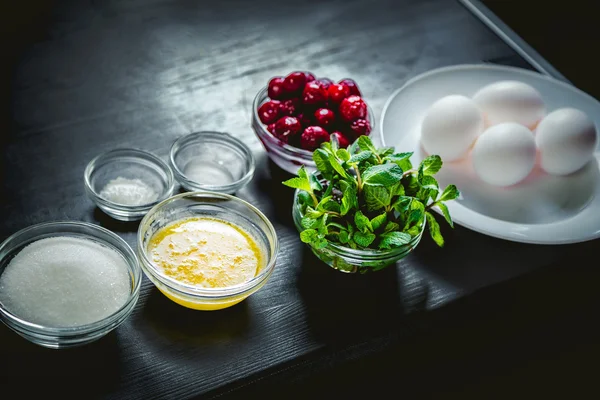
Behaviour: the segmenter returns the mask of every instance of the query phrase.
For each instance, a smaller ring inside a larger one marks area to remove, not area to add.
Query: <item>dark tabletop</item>
[[[3,109],[0,240],[31,224],[54,220],[82,220],[110,228],[134,247],[137,223],[118,223],[100,212],[84,194],[83,169],[93,156],[115,147],[134,147],[151,151],[164,159],[174,139],[199,129],[231,132],[249,145],[257,157],[255,179],[237,195],[259,207],[273,222],[281,244],[276,270],[265,287],[237,306],[216,312],[191,311],[169,301],[144,277],[139,301],[129,320],[103,339],[82,348],[56,351],[34,346],[0,325],[0,389],[88,398],[132,399],[248,396],[262,394],[285,397],[375,395],[389,388],[409,396],[504,397],[518,393],[574,393],[588,381],[586,365],[600,353],[596,339],[598,262],[593,257],[599,241],[563,246],[528,245],[499,240],[462,228],[442,228],[448,244],[441,250],[425,238],[415,252],[396,266],[371,275],[347,275],[334,271],[316,259],[301,242],[290,218],[291,193],[279,183],[288,176],[271,164],[250,127],[252,98],[270,77],[300,69],[336,79],[352,76],[359,84],[378,120],[387,97],[408,79],[432,68],[454,64],[488,62],[528,67],[523,60],[458,3],[451,1],[348,0],[310,1],[166,1],[162,0],[30,2],[3,10],[4,86],[9,106]]]

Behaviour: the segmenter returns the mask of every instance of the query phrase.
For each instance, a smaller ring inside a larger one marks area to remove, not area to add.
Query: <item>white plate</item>
[[[446,163],[436,177],[442,187],[452,183],[456,184],[461,192],[460,198],[447,204],[455,223],[491,236],[519,242],[543,244],[561,244],[581,242],[600,237],[600,175],[599,166],[600,154],[596,148],[595,159],[580,171],[565,177],[550,176],[537,167],[526,180],[510,188],[494,187],[480,180],[474,173],[469,159],[453,163]],[[584,111],[600,128],[600,103],[592,97],[568,84],[540,74],[519,68],[488,65],[457,65],[433,70],[411,79],[388,99],[382,114],[380,128],[381,140],[384,145],[396,147],[397,151],[414,151],[413,164],[420,162],[425,156],[419,143],[421,121],[426,111],[433,102],[446,95],[455,94],[471,96],[483,86],[501,80],[517,80],[532,85],[541,93],[549,112],[562,107],[573,107]]]

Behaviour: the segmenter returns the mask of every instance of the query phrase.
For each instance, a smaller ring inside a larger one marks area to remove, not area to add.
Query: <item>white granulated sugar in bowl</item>
[[[118,252],[91,240],[66,236],[61,236],[42,239],[30,244],[22,249],[10,262],[0,277],[0,300],[6,309],[16,316],[29,322],[50,327],[73,327],[91,323],[104,319],[119,310],[126,303],[131,291],[131,282],[126,261]]]
[[[105,199],[118,204],[133,206],[148,204],[157,200],[159,195],[151,186],[139,179],[130,179],[122,177],[118,177],[109,181],[100,192],[100,196]]]

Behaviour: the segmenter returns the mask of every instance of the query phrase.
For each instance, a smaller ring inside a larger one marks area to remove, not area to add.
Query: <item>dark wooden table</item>
[[[447,246],[439,250],[427,239],[399,265],[369,276],[342,275],[319,262],[299,240],[290,215],[291,193],[279,184],[287,176],[271,164],[250,127],[252,98],[270,77],[299,69],[336,79],[356,78],[378,119],[387,97],[408,79],[429,69],[452,64],[490,62],[528,67],[525,62],[458,3],[451,1],[348,0],[310,1],[73,1],[27,2],[3,11],[5,81],[9,107],[4,109],[2,130],[2,182],[0,240],[29,225],[52,220],[83,220],[112,229],[135,247],[136,223],[118,223],[100,212],[84,194],[83,169],[91,157],[115,147],[137,147],[165,158],[172,142],[181,135],[200,130],[228,131],[244,140],[254,151],[258,162],[256,177],[238,196],[258,206],[275,224],[281,245],[276,271],[266,286],[242,304],[217,312],[194,312],[171,303],[144,278],[139,302],[130,318],[113,333],[93,344],[78,349],[51,351],[30,344],[0,325],[0,398],[6,393],[58,395],[62,397],[132,399],[248,396],[260,394],[285,397],[376,395],[387,388],[410,397],[451,396],[489,398],[497,395],[555,393],[562,389],[574,393],[585,384],[587,365],[599,354],[596,340],[598,261],[592,261],[599,241],[565,246],[535,246],[494,239],[463,228],[444,229]]]

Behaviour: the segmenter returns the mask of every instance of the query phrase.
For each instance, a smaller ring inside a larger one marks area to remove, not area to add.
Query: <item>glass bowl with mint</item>
[[[397,153],[393,147],[375,148],[368,136],[362,136],[346,149],[340,148],[334,137],[312,153],[318,171],[312,173],[301,167],[297,176],[282,183],[295,189],[293,208],[293,219],[303,242],[309,245],[316,256],[331,267],[344,272],[363,273],[380,270],[407,256],[418,244],[426,227],[435,243],[441,247],[444,243],[438,223],[432,212],[437,207],[450,226],[454,226],[445,202],[458,198],[459,192],[455,185],[449,185],[442,190],[434,176],[442,167],[442,159],[436,155],[427,156],[418,166],[413,166],[410,159],[413,153]]]

